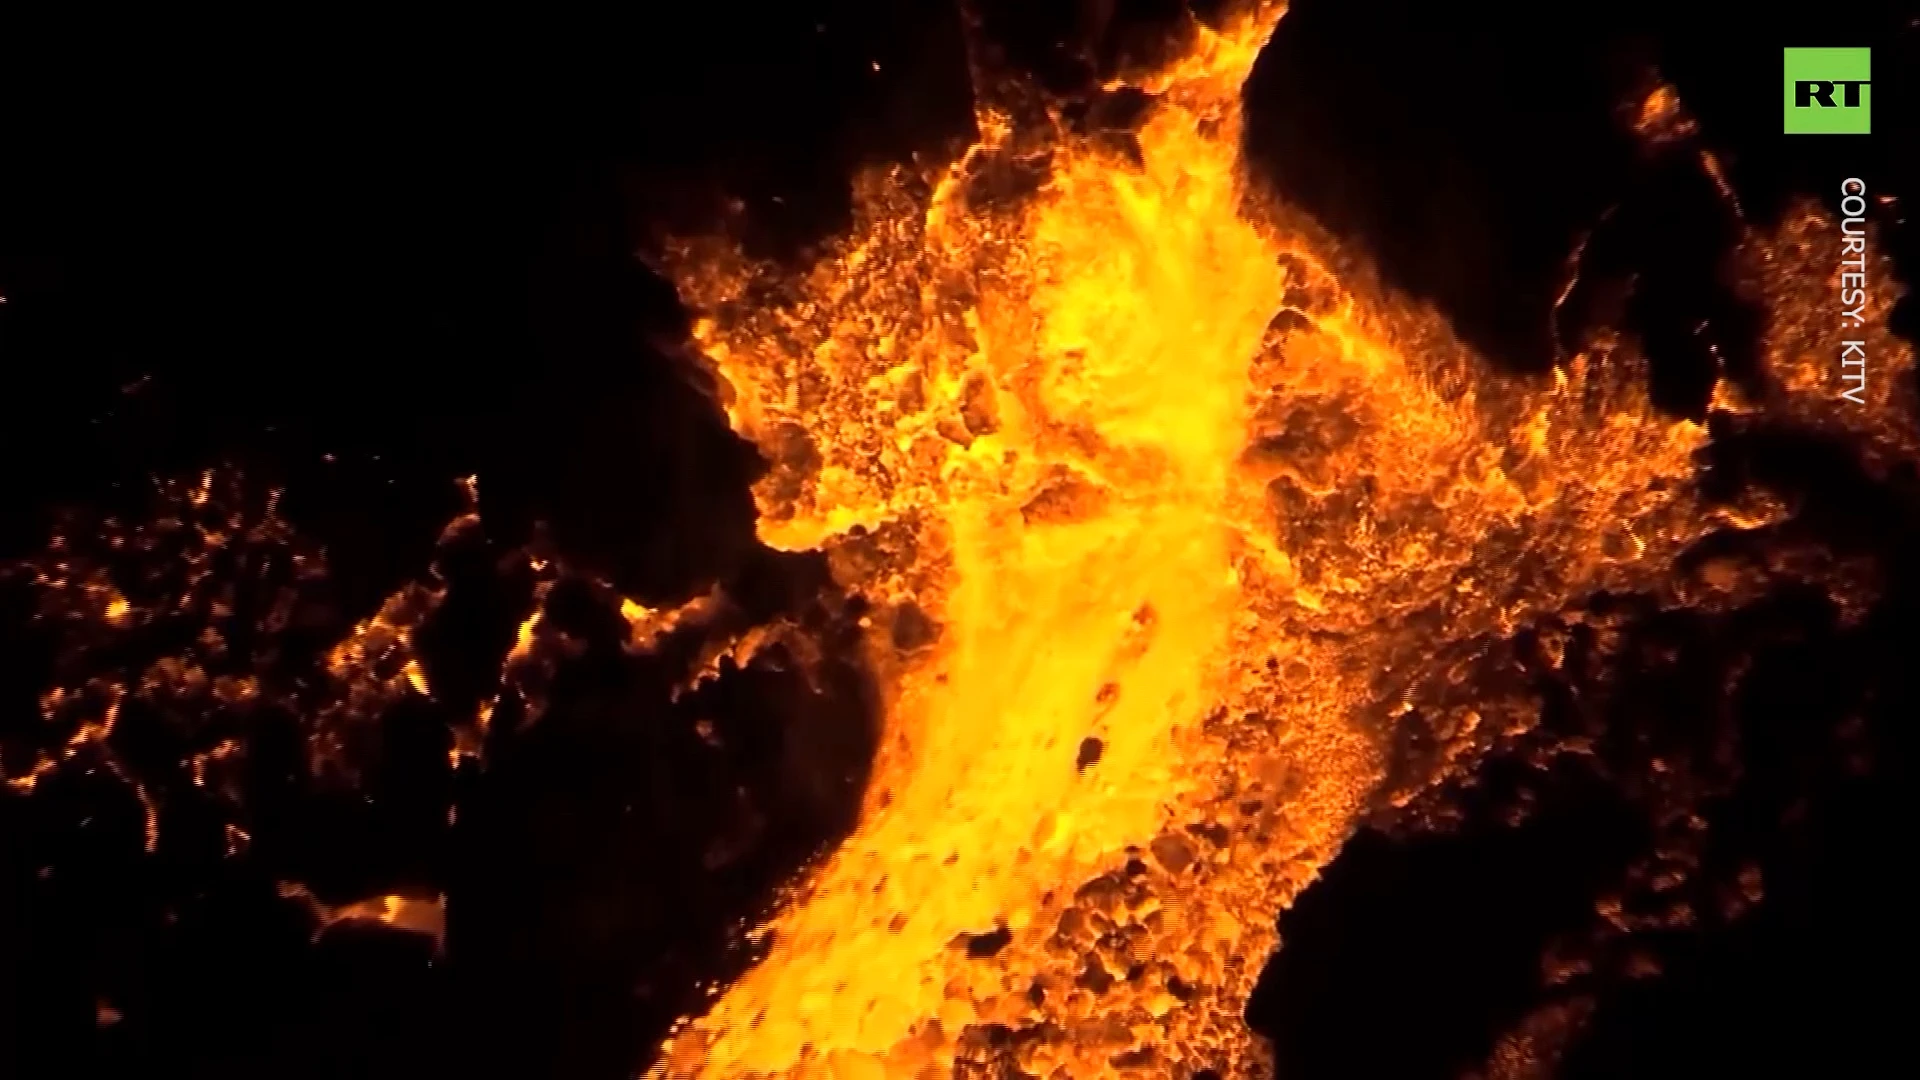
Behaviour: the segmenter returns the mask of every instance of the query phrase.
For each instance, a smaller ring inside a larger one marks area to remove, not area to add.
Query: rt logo
[[[1784,134],[1870,134],[1871,106],[1869,48],[1785,48],[1784,57],[1785,106]]]

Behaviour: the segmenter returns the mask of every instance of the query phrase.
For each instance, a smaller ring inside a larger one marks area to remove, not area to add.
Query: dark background
[[[664,600],[753,570],[748,452],[666,357],[684,329],[670,289],[634,256],[662,231],[737,223],[757,251],[792,259],[845,220],[846,178],[858,162],[946,152],[970,127],[959,14],[947,3],[848,1],[755,8],[701,5],[584,21],[311,19],[271,27],[173,21],[14,31],[0,40],[7,118],[0,150],[0,559],[33,551],[57,506],[133,499],[146,478],[231,462],[285,490],[288,517],[327,547],[355,618],[424,565],[454,504],[450,477],[478,472],[489,533],[513,546],[544,520],[560,550],[636,595]],[[1658,801],[1625,779],[1723,677],[1729,654],[1764,655],[1779,684],[1745,690],[1729,726],[1697,737],[1739,747],[1741,784],[1713,805],[1725,862],[1766,861],[1769,897],[1750,920],[1651,940],[1665,975],[1581,986],[1593,1022],[1571,1038],[1565,1076],[1692,1075],[1788,1061],[1835,1074],[1902,1057],[1897,1008],[1913,938],[1897,898],[1909,677],[1911,494],[1865,481],[1841,450],[1791,441],[1755,446],[1745,467],[1764,482],[1813,497],[1812,533],[1903,567],[1865,628],[1844,631],[1816,596],[1787,597],[1734,622],[1646,620],[1645,634],[1671,637],[1680,667],[1630,677],[1606,777],[1495,762],[1457,829],[1390,823],[1359,838],[1282,926],[1291,941],[1254,1006],[1291,1076],[1448,1076],[1486,1060],[1491,1041],[1553,996],[1538,986],[1541,949],[1589,921],[1593,899],[1648,843],[1639,822]],[[1619,114],[1655,70],[1676,85],[1756,223],[1801,191],[1835,203],[1840,178],[1863,175],[1874,192],[1914,197],[1916,14],[1896,5],[1826,4],[1816,14],[1725,4],[1434,5],[1390,0],[1304,0],[1282,22],[1249,87],[1249,146],[1262,173],[1503,365],[1538,369],[1585,328],[1586,307],[1552,312],[1573,237],[1596,225],[1591,278],[1640,282],[1623,316],[1653,357],[1659,400],[1675,412],[1699,412],[1711,346],[1746,371],[1754,321],[1717,272],[1736,225],[1689,153],[1648,153]],[[685,910],[690,887],[658,851],[673,823],[625,832],[601,820],[648,751],[614,720],[537,749],[477,801],[488,824],[382,856],[450,889],[452,964],[430,965],[412,941],[375,935],[310,948],[297,918],[253,899],[245,870],[154,887],[232,901],[215,928],[108,933],[76,912],[164,904],[97,872],[82,903],[33,891],[26,861],[10,865],[4,1039],[16,1075],[80,1075],[137,1062],[193,1075],[622,1075],[643,1057],[679,988],[636,999],[636,976],[688,983],[700,962],[659,960],[675,930],[621,912]],[[1178,5],[1126,2],[1097,34],[1082,5],[984,5],[1013,62],[1071,93],[1156,32]],[[1876,134],[1860,139],[1779,135],[1779,48],[1788,45],[1873,44]],[[146,1012],[99,1034],[84,973],[138,966]],[[1879,222],[1911,280],[1915,232],[1897,203]],[[1547,810],[1512,829],[1501,801],[1521,789]],[[1867,750],[1832,748],[1850,714],[1868,717]],[[13,839],[39,819],[8,805]],[[301,842],[344,846],[323,828]]]

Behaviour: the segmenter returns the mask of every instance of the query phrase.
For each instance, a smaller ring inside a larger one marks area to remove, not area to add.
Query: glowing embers
[[[313,922],[313,940],[318,941],[336,926],[382,926],[420,936],[431,942],[436,954],[444,947],[445,929],[445,896],[439,895],[388,894],[332,906],[317,898],[305,885],[293,882],[280,882],[277,887],[278,895],[303,907]]]

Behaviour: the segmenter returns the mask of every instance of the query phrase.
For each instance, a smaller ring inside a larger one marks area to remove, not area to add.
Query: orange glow
[[[283,898],[296,901],[306,908],[314,921],[313,938],[317,940],[330,929],[341,923],[378,924],[424,936],[432,940],[438,950],[444,943],[445,926],[444,897],[388,894],[339,905],[328,905],[321,901],[303,884],[282,881],[277,888]]]
[[[684,244],[670,261],[734,427],[759,445],[773,467],[756,491],[761,539],[776,548],[825,550],[842,585],[879,602],[869,652],[887,687],[885,737],[859,826],[756,935],[771,938],[770,956],[674,1034],[655,1077],[944,1075],[956,1060],[1002,1058],[1035,1075],[1182,1075],[1260,1060],[1238,1016],[1275,938],[1274,917],[1337,850],[1369,799],[1412,796],[1382,789],[1381,733],[1418,707],[1461,756],[1516,720],[1420,698],[1421,673],[1443,646],[1500,636],[1597,590],[1652,587],[1681,549],[1712,529],[1761,527],[1781,512],[1767,503],[1705,508],[1692,483],[1704,427],[1654,415],[1629,347],[1601,344],[1532,386],[1472,357],[1436,316],[1377,287],[1363,262],[1248,185],[1238,156],[1239,88],[1280,13],[1271,6],[1218,32],[1200,31],[1191,55],[1140,85],[1161,96],[1140,132],[1137,164],[1055,132],[1050,177],[1038,195],[1010,204],[993,196],[993,179],[1018,147],[1007,118],[981,111],[982,142],[930,184],[896,169],[859,180],[854,231],[807,273],[789,278],[721,243]],[[934,648],[906,655],[888,633],[908,607],[941,627]],[[1648,101],[1644,124],[1673,135],[1680,104],[1669,88]],[[1021,1032],[1012,1048],[985,1045],[987,1023]],[[1005,933],[990,957],[959,946]]]
[[[857,179],[853,228],[802,272],[759,264],[725,240],[683,241],[666,258],[731,424],[770,464],[754,490],[760,540],[774,549],[823,552],[838,587],[865,598],[866,659],[881,688],[882,737],[857,824],[843,844],[805,869],[751,938],[767,956],[674,1029],[651,1080],[928,1080],[996,1062],[1047,1078],[1260,1076],[1270,1057],[1240,1018],[1277,937],[1276,921],[1373,808],[1404,804],[1531,720],[1531,700],[1485,700],[1472,671],[1494,644],[1605,589],[1706,606],[1751,587],[1741,568],[1714,562],[1677,576],[1675,557],[1712,531],[1765,529],[1788,510],[1757,494],[1710,504],[1696,480],[1708,428],[1654,412],[1634,342],[1608,334],[1539,379],[1517,378],[1472,353],[1433,309],[1385,289],[1366,260],[1260,187],[1241,159],[1241,90],[1284,5],[1257,0],[1218,30],[1195,27],[1186,56],[1129,84],[1154,96],[1129,155],[1056,127],[1034,132],[983,102],[976,144],[942,172],[877,169]],[[1889,266],[1876,253],[1865,336],[1875,367],[1865,407],[1835,395],[1837,226],[1817,208],[1798,208],[1774,234],[1749,233],[1735,261],[1765,321],[1760,394],[1718,384],[1710,406],[1723,420],[1758,414],[1853,436],[1876,476],[1920,456],[1906,390],[1913,352],[1883,329],[1896,296]],[[448,590],[437,572],[401,588],[326,654],[326,676],[296,699],[315,775],[352,768],[348,746],[399,701],[435,693],[414,640]],[[124,697],[250,706],[273,689],[203,658],[201,642],[135,671],[51,687],[41,699],[49,747],[0,775],[20,792],[80,754],[100,754],[140,801],[153,852],[161,807],[105,750]],[[633,653],[689,646],[684,692],[809,631],[785,619],[747,627],[719,588],[670,608],[620,601]],[[556,664],[583,651],[543,609],[564,564],[527,551],[535,585],[496,688],[453,732],[452,764],[479,763],[500,701],[515,724],[538,724]],[[321,555],[294,545],[275,508],[248,519],[212,471],[161,493],[191,507],[190,586],[214,573],[211,552],[247,539],[318,577]],[[32,567],[47,607],[109,640],[134,635],[168,609],[132,586],[133,602],[57,547]],[[311,913],[315,939],[340,923],[376,923],[444,941],[445,897],[389,894],[332,906],[286,881],[279,894]],[[1672,87],[1659,85],[1629,118],[1648,143],[1690,146],[1701,132]],[[1392,733],[1411,717],[1439,744],[1425,772],[1389,775]],[[1547,1036],[1523,1025],[1492,1051],[1499,1067],[1520,1076]],[[191,784],[214,789],[241,743],[227,738],[189,759]],[[1701,167],[1739,211],[1719,159],[1696,147]],[[461,478],[470,510],[448,530],[476,521],[478,478]],[[273,599],[280,625],[298,610],[291,587]],[[227,854],[244,852],[252,836],[227,824]]]
[[[1635,129],[1644,138],[1651,142],[1657,143],[1687,139],[1697,134],[1697,123],[1685,114],[1677,89],[1664,83],[1655,87],[1643,101],[1635,122]]]

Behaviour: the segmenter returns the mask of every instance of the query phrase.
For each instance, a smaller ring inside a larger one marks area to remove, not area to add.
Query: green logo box
[[[1784,53],[1784,134],[1870,134],[1871,101],[1870,92],[1870,50],[1866,48],[1785,48]]]

